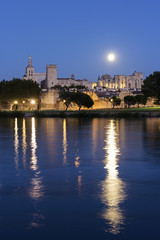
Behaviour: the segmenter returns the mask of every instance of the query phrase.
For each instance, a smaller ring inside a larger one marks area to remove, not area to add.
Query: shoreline
[[[59,110],[55,110],[25,111],[0,111],[0,117],[9,117],[13,118],[17,117],[19,118],[26,117],[24,118],[31,117],[35,117],[39,118],[46,117],[52,117],[57,118],[55,117],[64,118],[122,118],[127,118],[148,117],[160,117],[160,107],[151,107],[147,108],[138,108],[132,109],[134,108],[128,109],[108,109],[88,110],[73,111],[67,110],[69,111]]]

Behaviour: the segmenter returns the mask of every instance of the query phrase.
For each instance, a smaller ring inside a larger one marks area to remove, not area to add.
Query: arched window
[[[129,90],[131,87],[131,83],[129,83],[128,86]]]

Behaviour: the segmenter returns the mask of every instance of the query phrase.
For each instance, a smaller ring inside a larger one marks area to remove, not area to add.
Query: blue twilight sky
[[[35,72],[45,72],[47,64],[57,64],[58,70],[58,77],[69,77],[73,72],[76,78],[86,78],[90,81],[97,81],[97,76],[108,73],[112,75],[119,74],[123,74],[130,75],[136,70],[144,73],[144,77],[155,71],[160,69],[160,0],[76,0],[0,0],[0,28],[1,32],[0,43],[0,80],[4,79],[9,80],[15,77],[23,77],[28,60],[28,56],[31,55],[33,65],[35,68]],[[117,57],[116,62],[110,63],[106,61],[105,56],[108,52],[115,52]]]

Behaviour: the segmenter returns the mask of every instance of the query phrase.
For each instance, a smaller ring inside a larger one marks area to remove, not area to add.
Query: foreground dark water
[[[1,239],[108,239],[160,239],[160,233],[160,119],[121,119],[117,120],[109,119],[53,119],[49,118],[41,119],[30,118],[20,119],[0,119],[0,233]]]

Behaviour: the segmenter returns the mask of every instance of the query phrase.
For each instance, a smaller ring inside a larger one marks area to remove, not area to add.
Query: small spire
[[[32,67],[32,65],[31,56],[29,56],[28,66],[31,67]]]

